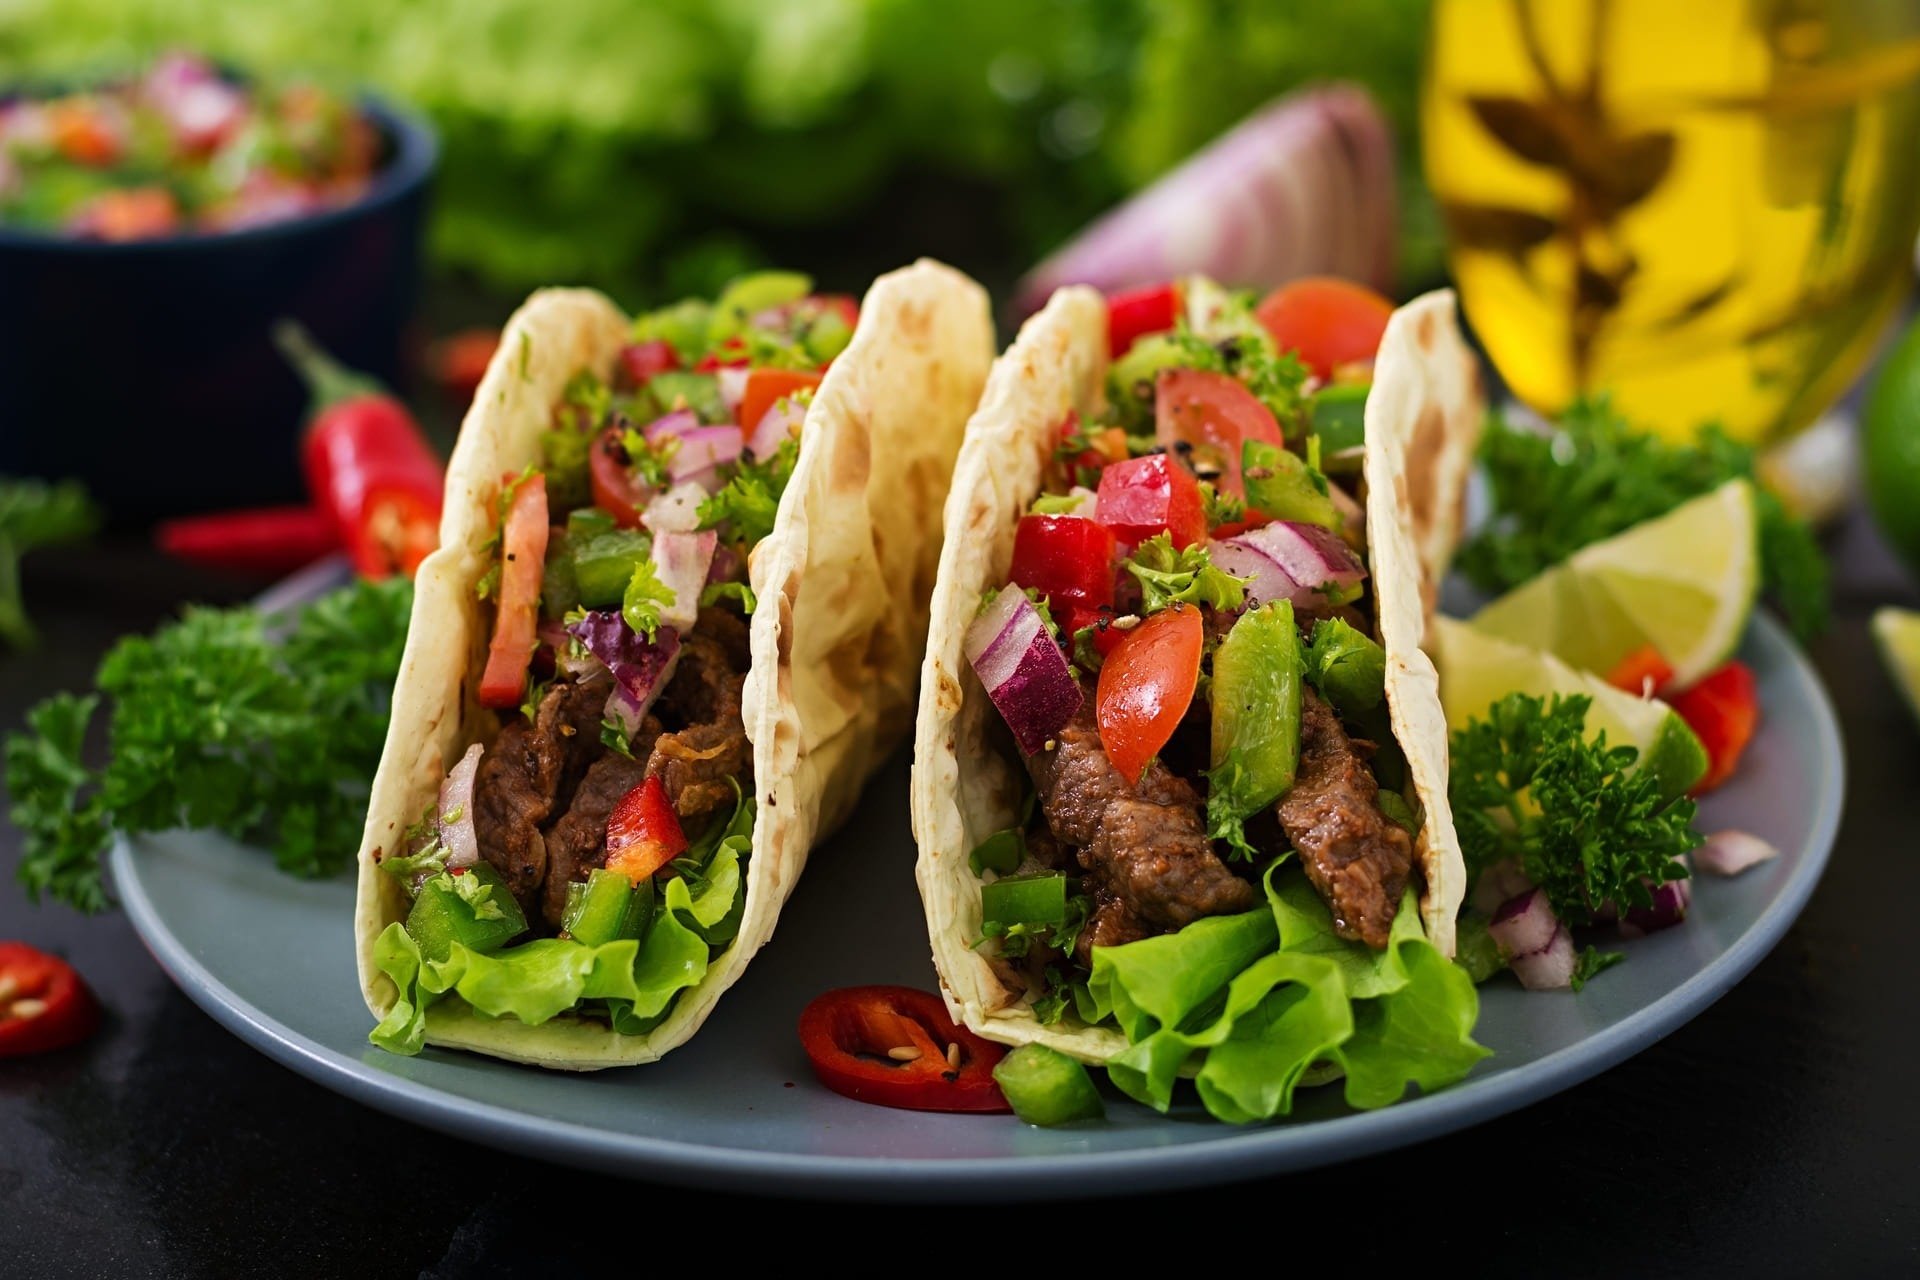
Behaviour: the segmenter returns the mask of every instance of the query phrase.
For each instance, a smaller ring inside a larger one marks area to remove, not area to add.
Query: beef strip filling
[[[1329,705],[1309,689],[1303,699],[1300,758],[1294,785],[1278,805],[1279,823],[1301,859],[1309,880],[1329,906],[1338,935],[1383,950],[1410,874],[1412,842],[1405,830],[1387,818],[1378,805],[1378,785],[1359,748],[1346,734]]]
[[[612,683],[609,675],[581,682],[556,682],[545,691],[531,723],[519,715],[511,718],[482,756],[474,785],[474,820],[480,855],[498,871],[523,908],[532,908],[547,873],[548,856],[542,827],[571,797],[572,791],[602,747],[599,738],[600,719]]]
[[[561,925],[569,884],[585,878],[591,869],[605,864],[608,821],[614,808],[644,778],[644,765],[636,759],[610,750],[588,769],[566,813],[548,832],[545,838],[548,866],[540,908],[547,923],[557,929]],[[647,724],[655,736],[660,732],[658,722],[649,716]]]
[[[1192,786],[1155,760],[1137,785],[1130,785],[1109,761],[1100,742],[1090,689],[1079,712],[1056,736],[1056,747],[1027,758],[1047,824],[1058,839],[1077,847],[1084,885],[1095,906],[1076,946],[1076,959],[1088,964],[1093,946],[1118,945],[1154,934],[1175,931],[1200,918],[1249,910],[1256,902],[1255,886],[1231,872],[1213,851],[1204,822],[1201,799]]]
[[[659,700],[665,714],[679,718],[686,728],[660,735],[653,745],[644,774],[661,779],[681,818],[705,815],[732,803],[735,794],[732,782],[747,770],[750,760],[742,717],[744,670],[744,623],[722,609],[703,610],[694,629],[684,637],[675,673]]]

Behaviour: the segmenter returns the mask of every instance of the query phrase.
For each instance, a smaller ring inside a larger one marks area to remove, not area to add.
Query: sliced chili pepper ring
[[[98,1026],[100,1008],[74,969],[63,960],[20,942],[0,942],[0,1057],[21,1056],[60,1049],[88,1038]]]
[[[955,1024],[938,996],[912,988],[878,985],[834,990],[819,996],[804,1009],[799,1022],[800,1040],[821,1083],[833,1091],[862,1102],[910,1110],[949,1112],[1005,1113],[1011,1110],[990,1073],[1007,1050]]]

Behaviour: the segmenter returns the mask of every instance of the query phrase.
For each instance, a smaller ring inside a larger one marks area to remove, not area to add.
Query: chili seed
[[[31,1019],[37,1017],[46,1012],[48,1006],[45,1001],[37,999],[23,999],[13,1003],[8,1011],[10,1016],[22,1019]]]
[[[961,1051],[958,1043],[951,1043],[947,1046],[946,1059],[950,1067],[957,1071],[961,1064]]]
[[[912,1062],[922,1057],[920,1049],[910,1046],[898,1046],[888,1050],[888,1057],[898,1062]]]

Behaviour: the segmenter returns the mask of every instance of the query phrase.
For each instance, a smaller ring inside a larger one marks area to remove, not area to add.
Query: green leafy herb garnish
[[[1590,944],[1579,955],[1570,981],[1572,989],[1577,992],[1583,989],[1587,982],[1605,970],[1626,960],[1626,953],[1622,951],[1605,952]]]
[[[19,558],[35,548],[77,541],[88,537],[98,528],[100,513],[83,488],[76,480],[50,485],[40,481],[0,478],[0,643],[26,649],[36,641],[36,634],[26,614],[19,577]]]
[[[772,532],[780,499],[797,463],[799,444],[797,438],[783,440],[772,456],[764,460],[741,459],[724,487],[701,503],[698,512],[700,528],[705,529],[726,525],[732,541],[751,547]]]
[[[1659,777],[1632,769],[1639,753],[1631,746],[1608,746],[1603,733],[1590,741],[1583,733],[1589,697],[1555,695],[1550,702],[1514,692],[1452,735],[1449,796],[1471,878],[1496,861],[1514,857],[1532,881],[1545,890],[1558,918],[1575,925],[1590,922],[1600,904],[1611,903],[1620,909],[1652,905],[1651,885],[1686,875],[1678,858],[1702,843],[1692,824],[1696,808],[1689,798],[1664,799]]]
[[[749,584],[743,581],[725,581],[707,584],[702,591],[699,604],[702,608],[709,607],[728,599],[733,599],[738,603],[743,613],[750,616],[757,607],[757,598]]]
[[[652,560],[648,558],[636,561],[622,598],[622,615],[629,628],[651,642],[656,639],[661,625],[661,611],[676,604],[676,593],[659,579]]]
[[[1244,604],[1247,579],[1238,578],[1213,565],[1203,544],[1175,550],[1168,534],[1163,532],[1141,543],[1124,563],[1140,583],[1143,591],[1143,613],[1151,615],[1175,603],[1206,604],[1218,609],[1238,609]]]

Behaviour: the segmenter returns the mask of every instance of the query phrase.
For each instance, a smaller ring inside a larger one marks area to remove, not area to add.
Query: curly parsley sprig
[[[1590,697],[1555,695],[1550,702],[1513,692],[1452,735],[1449,794],[1470,878],[1497,861],[1513,857],[1531,880],[1545,890],[1557,916],[1572,924],[1587,923],[1603,902],[1624,908],[1652,905],[1651,885],[1686,875],[1677,859],[1702,843],[1692,824],[1696,806],[1687,798],[1664,799],[1657,777],[1633,768],[1639,752],[1631,746],[1607,744],[1603,733],[1590,740],[1583,733]]]
[[[1163,532],[1139,544],[1125,562],[1125,567],[1141,584],[1143,595],[1142,613],[1150,615],[1176,603],[1207,604],[1217,609],[1234,610],[1244,605],[1247,579],[1237,577],[1214,565],[1204,545],[1175,549],[1168,534]]]

